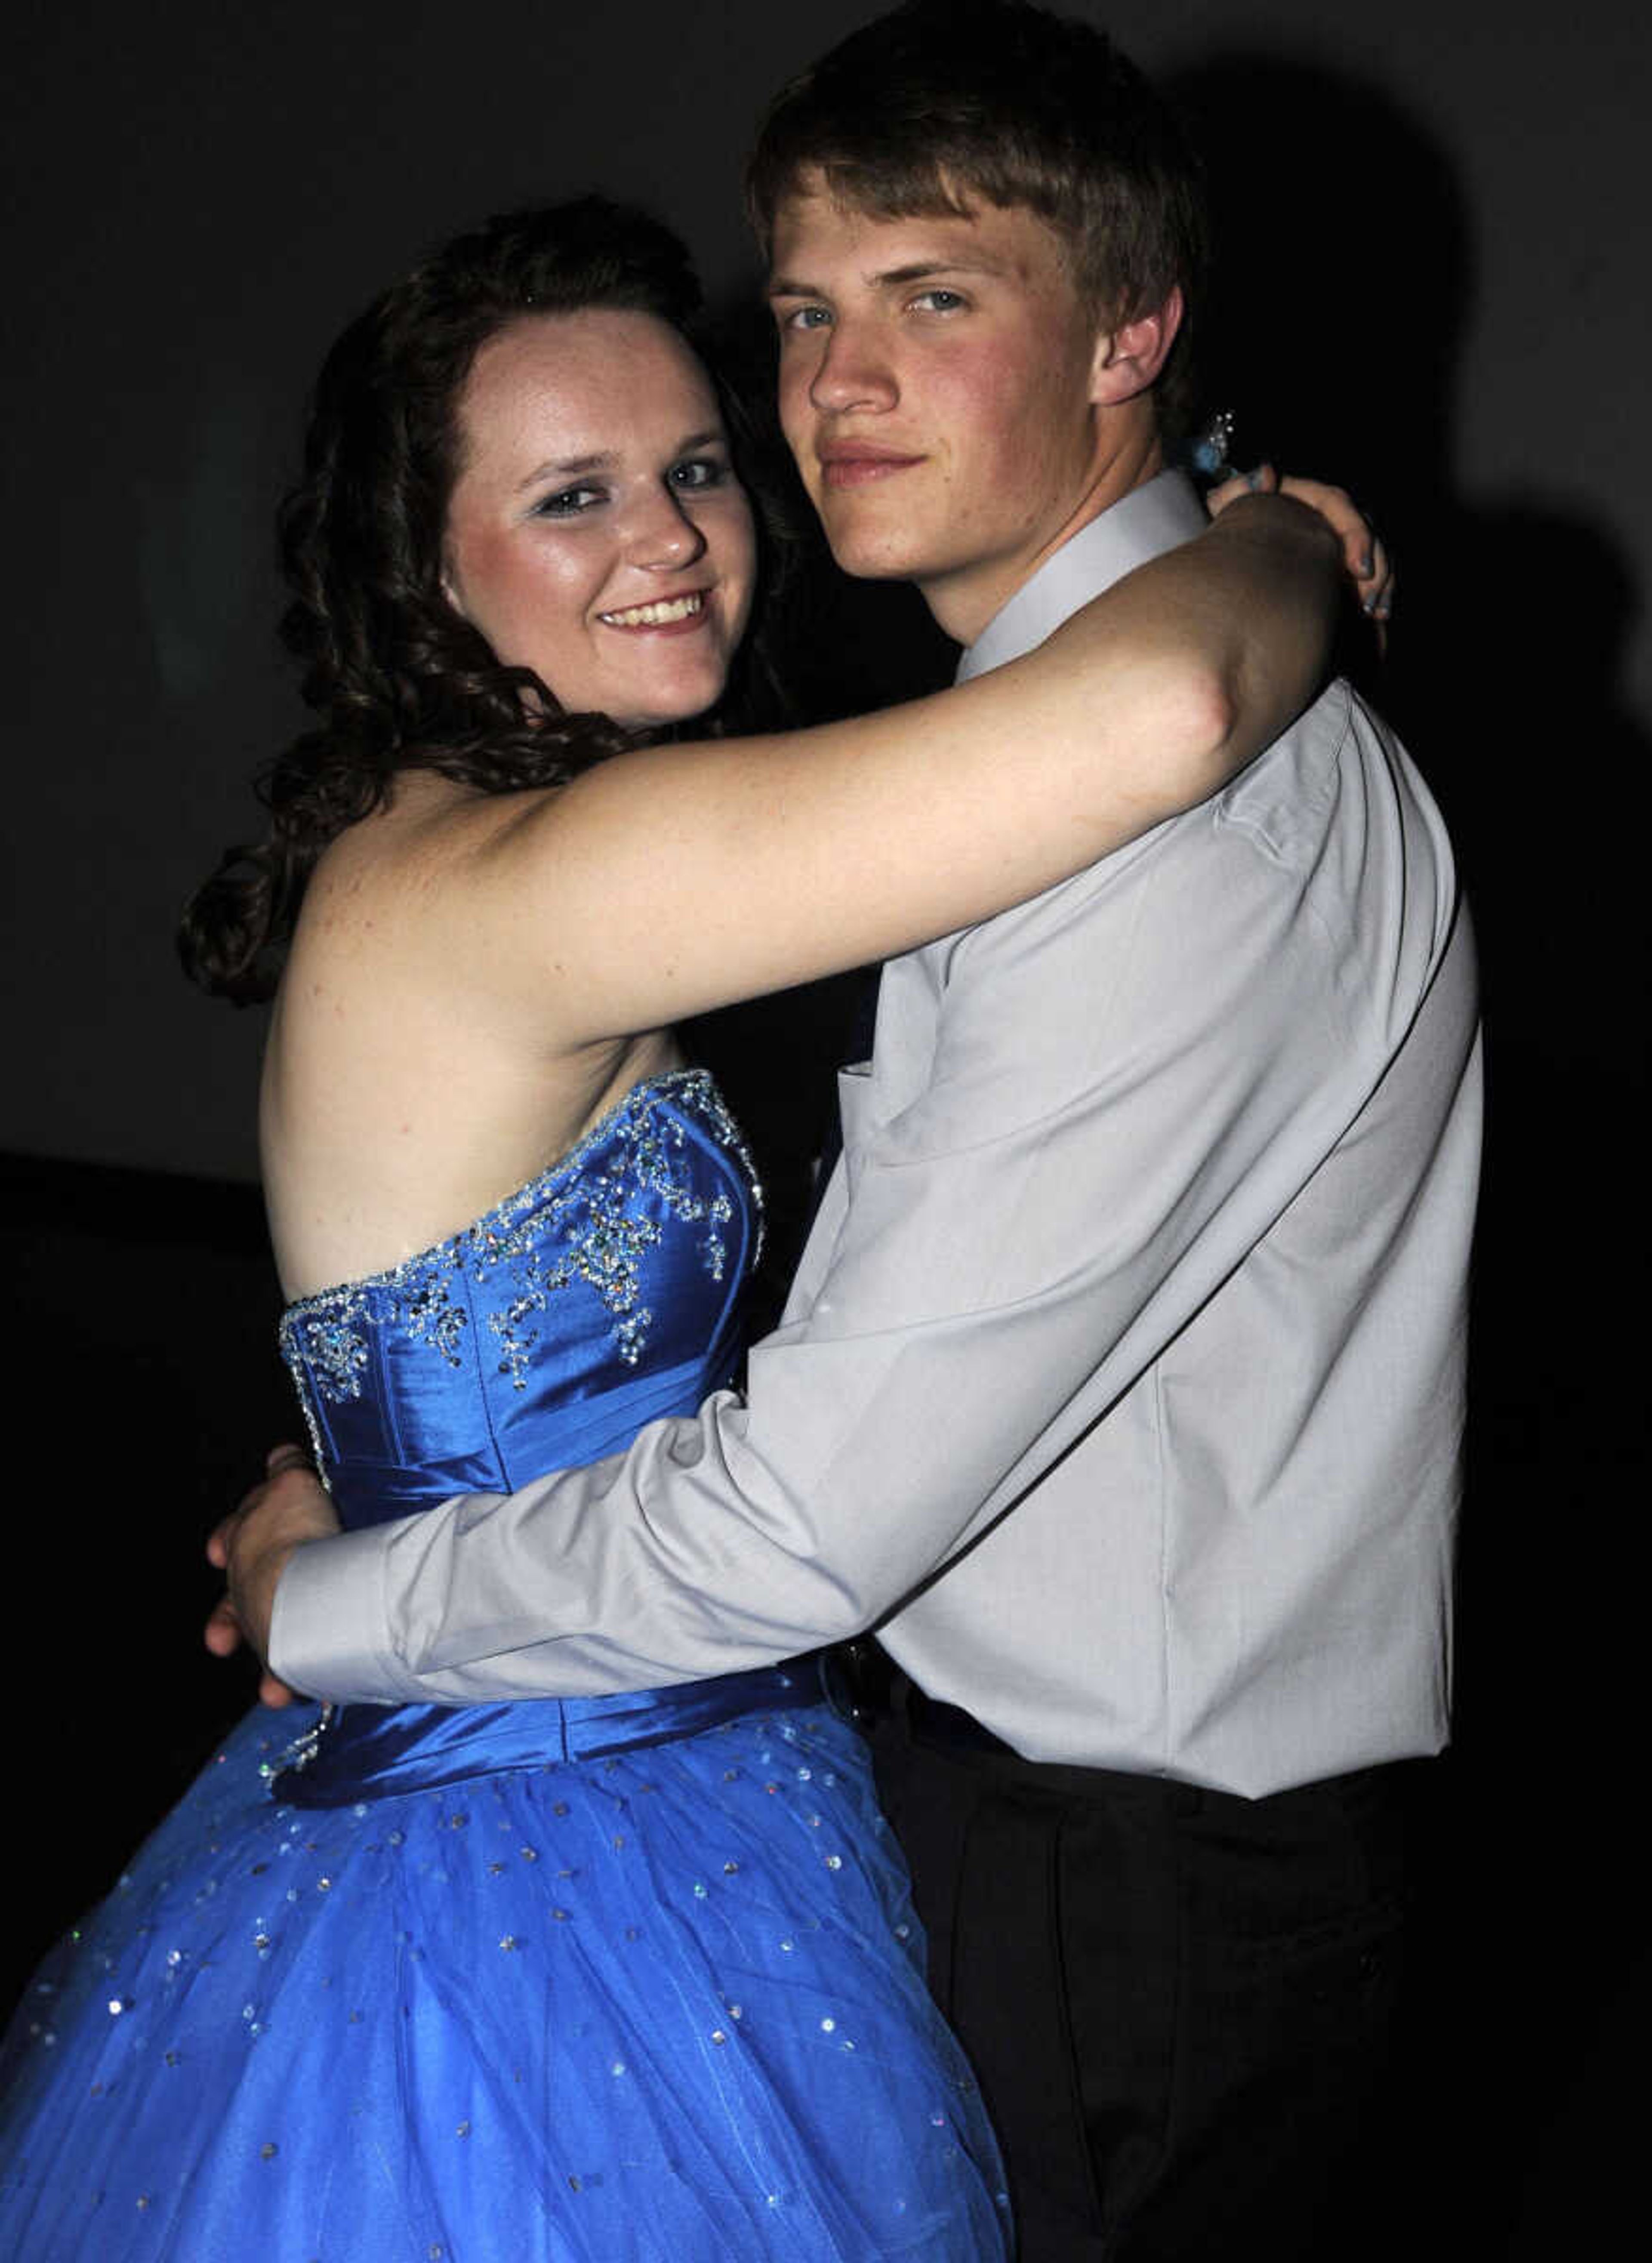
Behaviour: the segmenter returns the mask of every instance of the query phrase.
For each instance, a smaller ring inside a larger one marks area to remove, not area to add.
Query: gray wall
[[[17,1591],[39,1598],[19,1678],[46,1705],[49,1733],[23,1739],[20,1812],[50,1798],[64,1824],[11,1937],[16,1968],[88,1898],[244,1691],[197,1647],[214,1582],[195,1551],[292,1415],[268,1343],[275,1296],[251,1189],[156,1183],[153,1171],[250,1178],[258,1024],[187,989],[169,941],[178,901],[251,813],[245,777],[299,720],[274,651],[270,529],[310,373],[338,324],[425,244],[484,211],[597,183],[660,207],[696,242],[716,288],[744,279],[735,184],[752,113],[767,89],[871,10],[864,5],[565,8],[519,0],[258,7],[177,0],[109,18],[15,0],[0,61],[6,392],[6,1042],[0,1149],[52,1160],[0,1166],[0,1259],[22,1327],[9,1372],[21,1409],[80,1389],[76,1424],[13,1424]],[[1639,1335],[1617,1320],[1641,1172],[1641,833],[1627,807],[1647,768],[1652,650],[1643,605],[1652,517],[1646,414],[1648,33],[1631,7],[1590,0],[1567,12],[1415,0],[1334,12],[1321,0],[1119,0],[1105,18],[1202,116],[1229,242],[1210,343],[1212,398],[1238,407],[1252,444],[1353,484],[1401,550],[1403,611],[1381,690],[1441,790],[1468,871],[1486,965],[1493,1128],[1480,1248],[1456,1754],[1432,1958],[1434,2081],[1418,2123],[1454,2161],[1415,2252],[1525,2258],[1609,2251],[1604,2211],[1624,2199],[1652,1989],[1641,1875],[1610,1841],[1638,1760],[1648,1579]],[[111,1776],[107,1719],[145,1713]],[[57,1601],[69,1531],[77,1551],[69,1604]],[[83,1780],[102,1790],[65,1810],[58,1785]]]
[[[192,0],[105,16],[28,0],[9,36],[2,123],[14,171],[6,238],[7,812],[6,962],[11,1013],[0,1149],[249,1177],[258,1017],[205,1002],[181,982],[170,952],[175,907],[220,846],[249,824],[245,775],[297,719],[272,640],[271,510],[292,462],[304,386],[335,327],[424,244],[481,211],[598,182],[665,211],[699,248],[714,289],[736,289],[746,275],[736,181],[751,119],[765,90],[870,10],[862,5],[562,8],[514,0],[231,9]],[[1646,581],[1651,449],[1644,414],[1648,199],[1638,182],[1648,99],[1645,18],[1601,0],[1567,11],[1394,0],[1381,10],[1329,11],[1320,0],[1120,0],[1103,18],[1156,71],[1181,73],[1218,141],[1231,282],[1223,382],[1246,410],[1253,441],[1358,485],[1400,544],[1409,575],[1389,698],[1445,791],[1485,898],[1528,884],[1562,795],[1606,802],[1620,789],[1586,740],[1562,749],[1448,746],[1464,719],[1443,673],[1496,662],[1531,691],[1567,681],[1617,721],[1652,703],[1652,641],[1629,594]],[[1519,967],[1510,1014],[1530,1013],[1527,976],[1571,992],[1568,936],[1554,934],[1542,968]],[[1578,1044],[1612,1053],[1616,1009],[1591,1003]],[[1510,796],[1534,798],[1542,826],[1500,823]],[[1489,646],[1462,649],[1465,582]]]

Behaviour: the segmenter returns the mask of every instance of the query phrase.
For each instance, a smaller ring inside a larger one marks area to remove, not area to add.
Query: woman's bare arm
[[[444,964],[485,983],[497,1006],[514,995],[545,1043],[558,1049],[619,1036],[898,952],[1017,904],[1209,795],[1281,731],[1315,693],[1326,664],[1341,582],[1338,543],[1320,516],[1289,501],[1257,496],[1235,503],[1203,537],[1136,570],[1075,616],[1034,654],[952,690],[868,717],[802,733],[644,750],[612,760],[558,792],[467,809],[434,840],[417,915],[422,936]]]

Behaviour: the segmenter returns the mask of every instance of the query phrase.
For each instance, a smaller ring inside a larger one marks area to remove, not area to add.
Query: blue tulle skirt
[[[999,2161],[966,2066],[928,2000],[904,1867],[877,1811],[862,1739],[828,1705],[805,1703],[757,1711],[671,1741],[317,1807],[295,1805],[271,1786],[302,1718],[260,1710],[233,1734],[101,1907],[37,1976],[7,2042],[0,2138],[0,2254],[32,2263],[732,2263],[783,2257],[801,2263],[994,2263],[1009,2251]]]

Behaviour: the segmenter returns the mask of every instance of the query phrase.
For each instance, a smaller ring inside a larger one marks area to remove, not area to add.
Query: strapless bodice
[[[459,1493],[507,1492],[545,1472],[617,1451],[656,1416],[692,1412],[710,1391],[728,1381],[738,1356],[740,1292],[758,1242],[761,1201],[749,1155],[708,1073],[686,1068],[639,1082],[567,1154],[473,1223],[391,1269],[298,1300],[283,1316],[280,1341],[343,1522],[352,1528],[384,1522]]]

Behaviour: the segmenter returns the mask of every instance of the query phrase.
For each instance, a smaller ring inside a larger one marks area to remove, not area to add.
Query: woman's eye
[[[674,466],[667,476],[671,485],[678,490],[693,492],[713,488],[722,483],[727,475],[727,466],[717,459],[691,459]]]
[[[605,501],[603,491],[581,484],[542,498],[534,507],[534,515],[556,517],[574,517]]]
[[[782,313],[779,317],[779,326],[783,331],[806,331],[826,327],[830,322],[829,311],[819,306],[812,305],[799,307]]]

